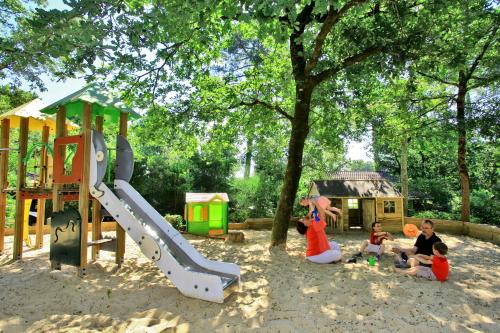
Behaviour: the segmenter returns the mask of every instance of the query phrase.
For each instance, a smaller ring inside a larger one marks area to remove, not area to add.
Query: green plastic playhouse
[[[201,235],[219,235],[228,233],[228,205],[229,199],[227,193],[186,193],[186,200],[184,218],[187,224],[187,232],[189,233]]]

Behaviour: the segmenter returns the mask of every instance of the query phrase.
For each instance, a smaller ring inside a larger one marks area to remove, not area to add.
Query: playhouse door
[[[222,209],[224,207],[220,204],[210,204],[209,207],[209,228],[210,230],[215,229],[223,229],[223,214]]]

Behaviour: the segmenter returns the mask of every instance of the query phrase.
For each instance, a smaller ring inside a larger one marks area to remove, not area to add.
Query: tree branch
[[[314,2],[310,2],[312,3],[306,5],[297,17],[296,23],[298,23],[298,26],[293,25],[292,28],[293,30],[290,36],[290,53],[292,65],[293,72],[296,79],[303,80],[305,72],[304,71],[306,63],[305,59],[303,42],[298,40],[303,34],[305,30],[306,25],[311,22],[312,18],[312,12],[314,8]]]
[[[282,109],[281,107],[277,105],[273,105],[267,102],[256,99],[255,99],[251,102],[240,101],[240,106],[253,106],[260,105],[277,112],[283,116],[287,119],[291,121],[293,120],[293,117]]]
[[[381,53],[384,49],[380,47],[370,47],[358,54],[345,59],[340,66],[334,68],[330,68],[323,71],[312,77],[313,84],[317,85],[346,68],[359,63],[363,61],[371,56]]]
[[[471,66],[467,71],[465,79],[469,81],[475,70],[484,56],[484,55],[489,47],[493,41],[497,31],[498,31],[500,23],[500,16],[498,16],[496,21],[489,33],[490,34],[488,39],[484,45],[483,46],[480,53],[477,56]]]
[[[454,86],[458,86],[458,83],[454,83],[437,77],[430,74],[419,71],[417,71],[417,73],[423,76],[427,77],[431,79],[439,82],[445,84]]]
[[[323,46],[327,36],[335,25],[346,12],[351,8],[367,1],[368,0],[352,0],[347,3],[339,10],[335,11],[331,5],[329,9],[323,24],[315,40],[315,44],[314,48],[313,53],[309,62],[305,67],[306,75],[308,75],[316,66],[322,51]]]

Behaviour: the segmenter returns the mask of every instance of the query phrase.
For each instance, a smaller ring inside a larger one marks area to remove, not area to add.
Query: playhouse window
[[[384,201],[384,213],[395,213],[395,201]]]
[[[348,199],[348,208],[351,209],[357,209],[359,208],[358,203],[358,199]]]
[[[201,205],[197,205],[193,207],[193,220],[196,221],[201,221],[202,219],[202,207]]]

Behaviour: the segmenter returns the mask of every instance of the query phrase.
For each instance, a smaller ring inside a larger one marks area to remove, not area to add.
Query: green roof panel
[[[140,118],[140,115],[131,108],[127,106],[119,99],[115,96],[108,94],[94,84],[91,84],[55,102],[41,110],[42,113],[51,114],[55,114],[60,106],[65,106],[67,116],[80,116],[83,109],[83,102],[87,102],[93,105],[92,114],[93,118],[98,115],[102,116],[108,120],[115,122],[119,122],[120,114],[122,112],[129,114],[129,119],[133,119]]]

